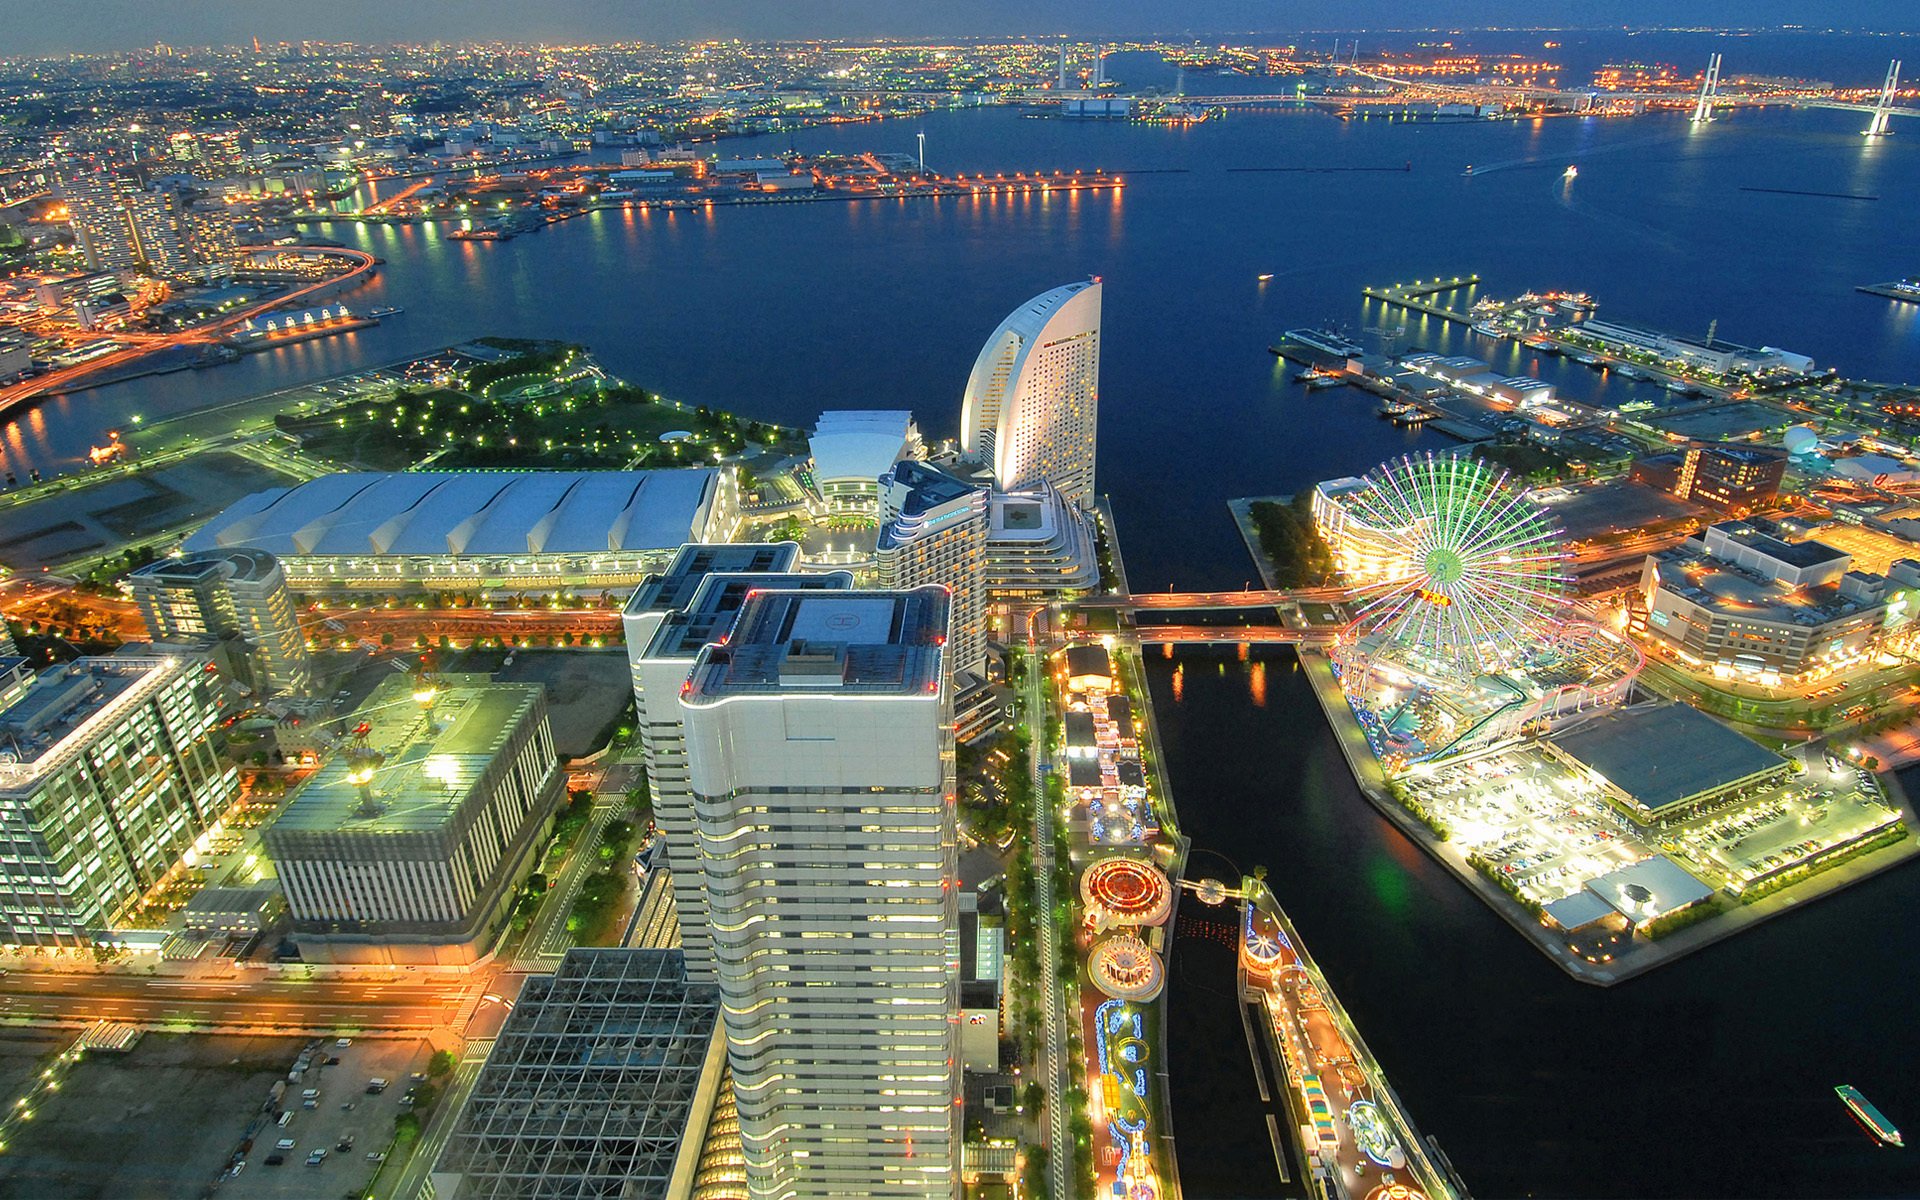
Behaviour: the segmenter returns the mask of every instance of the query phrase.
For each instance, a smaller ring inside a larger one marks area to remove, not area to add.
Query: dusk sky
[[[700,36],[818,37],[1169,33],[1271,30],[1456,27],[1492,24],[1761,26],[1794,23],[1815,27],[1920,30],[1920,4],[1910,0],[1436,0],[1426,3],[1391,0],[949,0],[661,0],[275,0],[80,0],[66,3],[11,0],[5,7],[0,54],[122,49],[162,42],[187,45],[289,40],[423,41],[432,39],[669,40]]]

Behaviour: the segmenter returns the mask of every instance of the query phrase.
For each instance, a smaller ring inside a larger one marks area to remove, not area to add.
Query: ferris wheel
[[[1567,592],[1559,534],[1541,509],[1508,483],[1506,474],[1470,457],[1425,455],[1393,460],[1373,470],[1348,500],[1348,533],[1374,542],[1376,560],[1391,563],[1383,588],[1361,607],[1352,626],[1356,636],[1381,635],[1479,671],[1510,661],[1523,642],[1550,622]]]

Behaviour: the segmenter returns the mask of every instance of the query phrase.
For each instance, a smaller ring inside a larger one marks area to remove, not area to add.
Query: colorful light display
[[[1387,462],[1366,476],[1367,486],[1347,497],[1347,536],[1377,542],[1392,567],[1384,589],[1360,609],[1352,626],[1355,636],[1383,635],[1393,641],[1418,647],[1475,671],[1504,665],[1524,635],[1546,624],[1560,604],[1568,582],[1560,567],[1566,557],[1552,524],[1502,473],[1470,457],[1424,455]]]

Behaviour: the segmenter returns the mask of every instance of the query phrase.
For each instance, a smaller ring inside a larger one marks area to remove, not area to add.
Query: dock
[[[1426,298],[1481,283],[1478,273],[1430,281],[1420,280],[1411,285],[1398,284],[1378,287],[1370,286],[1363,288],[1363,295],[1367,298],[1470,326],[1475,320],[1469,313],[1430,302]]]
[[[1876,284],[1860,285],[1855,288],[1857,292],[1883,297],[1914,304],[1920,304],[1920,283],[1902,280]]]

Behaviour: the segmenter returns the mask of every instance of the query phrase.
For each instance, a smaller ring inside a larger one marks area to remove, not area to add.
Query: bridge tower
[[[1059,50],[1058,83],[1058,90],[1064,92],[1068,86],[1067,48],[1063,42]]]
[[[1863,132],[1870,137],[1884,136],[1890,133],[1891,112],[1900,81],[1902,62],[1896,59],[1890,63],[1885,81],[1868,128]]]
[[[1713,118],[1713,106],[1718,94],[1722,57],[1718,52],[1711,56],[1692,118],[1692,123],[1698,125],[1710,122]]]

